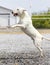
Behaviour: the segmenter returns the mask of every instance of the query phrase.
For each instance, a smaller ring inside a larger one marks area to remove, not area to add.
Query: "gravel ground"
[[[44,40],[42,42],[42,47],[44,51],[45,57],[41,58],[39,55],[39,52],[34,45],[31,39],[29,39],[31,38],[24,34],[0,34],[0,65],[50,65],[50,41]],[[49,38],[50,36],[50,34],[45,34],[43,35]]]

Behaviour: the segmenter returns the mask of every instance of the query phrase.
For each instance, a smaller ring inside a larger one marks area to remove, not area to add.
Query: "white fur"
[[[41,43],[44,37],[36,30],[32,24],[32,22],[31,18],[27,12],[28,11],[22,10],[24,9],[20,9],[12,12],[15,12],[12,14],[17,13],[18,13],[18,15],[20,19],[19,24],[14,25],[11,27],[19,27],[23,30],[21,31],[25,31],[23,32],[25,33],[29,36],[30,36],[33,41],[33,42],[36,47],[40,52],[41,56],[43,56],[43,52],[41,47]]]

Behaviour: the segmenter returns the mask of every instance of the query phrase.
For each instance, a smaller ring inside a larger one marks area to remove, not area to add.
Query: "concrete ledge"
[[[18,27],[16,28],[11,29],[13,28],[0,28],[0,34],[23,34],[24,32]],[[46,34],[50,33],[50,29],[36,29],[42,34]]]
[[[40,33],[45,34],[49,34],[50,33],[50,29],[37,29]]]

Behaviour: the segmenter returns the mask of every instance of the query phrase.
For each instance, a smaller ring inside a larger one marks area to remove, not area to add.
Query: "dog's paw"
[[[42,58],[46,57],[45,56],[45,54],[43,53],[39,56]]]
[[[13,25],[10,27],[15,27]]]

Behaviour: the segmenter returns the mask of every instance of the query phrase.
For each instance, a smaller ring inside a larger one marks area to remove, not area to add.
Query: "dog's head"
[[[12,14],[15,16],[17,16],[21,17],[25,15],[25,12],[26,10],[22,8],[18,9],[17,9],[13,11],[12,10]]]

